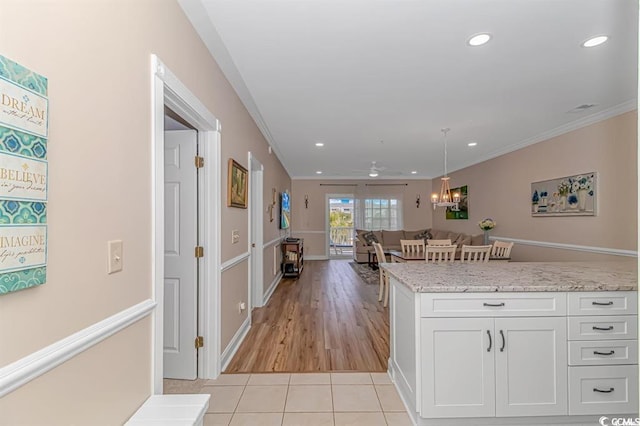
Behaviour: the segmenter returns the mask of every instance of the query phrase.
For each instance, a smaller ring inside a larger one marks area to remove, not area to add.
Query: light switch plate
[[[108,258],[107,273],[110,274],[117,272],[122,271],[123,267],[123,244],[122,240],[113,240],[108,242]]]

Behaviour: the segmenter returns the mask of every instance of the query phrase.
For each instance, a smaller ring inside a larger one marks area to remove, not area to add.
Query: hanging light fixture
[[[438,207],[449,207],[453,210],[459,210],[460,194],[458,193],[451,193],[449,181],[450,179],[447,174],[447,134],[450,130],[450,128],[442,128],[441,130],[444,136],[444,174],[441,180],[440,194],[432,193],[431,200],[434,210]]]

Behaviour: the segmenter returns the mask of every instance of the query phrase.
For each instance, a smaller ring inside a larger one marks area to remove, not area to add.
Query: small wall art
[[[468,193],[468,187],[469,186],[465,185],[460,187],[451,189],[451,194],[460,193],[460,200],[459,204],[458,209],[447,207],[446,212],[446,219],[469,219]]]
[[[232,159],[229,159],[228,170],[228,194],[227,205],[230,207],[244,208],[246,209],[248,205],[247,201],[248,187],[248,170]]]
[[[531,213],[533,217],[558,216],[596,216],[597,184],[597,172],[589,172],[576,175],[568,176],[549,180],[532,183],[530,195]]]

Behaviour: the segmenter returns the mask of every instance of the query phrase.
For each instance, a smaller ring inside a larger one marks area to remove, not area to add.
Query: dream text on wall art
[[[48,179],[47,144],[48,132],[48,114],[47,79],[0,55],[0,295],[40,285],[46,282],[47,242],[46,214]]]

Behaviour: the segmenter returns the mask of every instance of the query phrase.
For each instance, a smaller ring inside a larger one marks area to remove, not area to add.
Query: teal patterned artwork
[[[46,282],[47,236],[47,199],[48,173],[47,150],[48,126],[48,79],[13,61],[0,55],[0,295],[41,285]]]

